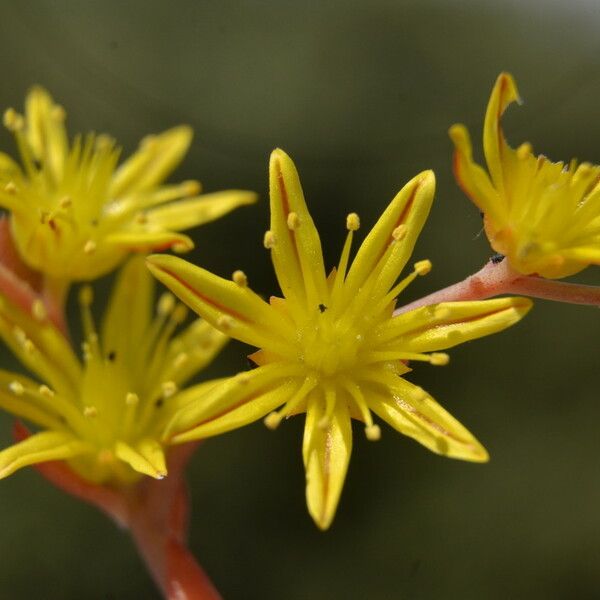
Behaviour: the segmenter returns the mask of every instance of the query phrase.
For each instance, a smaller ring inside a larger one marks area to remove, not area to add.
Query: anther
[[[16,112],[13,108],[10,108],[5,111],[3,118],[3,122],[5,127],[10,131],[16,131],[22,129],[24,125],[24,121],[23,116]]]
[[[392,232],[392,236],[395,241],[399,241],[403,240],[406,236],[407,232],[407,227],[405,223],[398,225]]]
[[[86,255],[90,255],[94,253],[96,251],[97,247],[97,246],[96,242],[92,240],[88,240],[85,244],[83,250]]]
[[[280,414],[276,412],[272,412],[266,416],[263,421],[266,427],[272,430],[274,430],[278,427],[281,422],[282,418]]]
[[[59,202],[59,207],[63,209],[66,209],[72,206],[72,199],[68,196],[63,197]]]
[[[95,418],[98,414],[98,409],[94,406],[86,406],[84,409],[83,413],[86,418]]]
[[[18,381],[12,381],[9,385],[8,387],[11,392],[17,396],[22,396],[25,390],[23,384]]]
[[[433,353],[429,355],[430,357],[430,364],[437,366],[443,366],[448,364],[450,359],[448,354],[444,353]]]
[[[136,406],[139,402],[139,397],[136,393],[130,392],[129,391],[126,395],[125,400],[126,405],[132,407],[132,406]]]
[[[218,328],[227,331],[233,327],[235,323],[234,319],[228,315],[221,315],[217,320],[216,324]]]
[[[6,185],[5,184],[4,191],[10,194],[15,194],[17,190],[17,187],[14,182],[10,181]]]
[[[173,366],[177,369],[181,368],[188,360],[189,358],[188,354],[185,352],[180,352],[175,358],[173,362]]]
[[[35,346],[33,342],[29,339],[28,338],[24,340],[23,345],[25,352],[30,354],[34,352],[35,350]]]
[[[55,392],[50,388],[46,385],[43,384],[39,386],[38,390],[39,394],[45,397],[50,398],[54,397],[55,396]]]
[[[51,114],[52,118],[56,120],[57,121],[63,121],[66,117],[66,112],[64,108],[60,105],[54,105],[52,109]]]
[[[365,427],[365,433],[367,440],[372,441],[376,441],[380,440],[381,436],[381,431],[380,427],[376,424],[372,424],[372,425]]]
[[[31,306],[31,310],[32,314],[36,320],[40,322],[44,321],[47,317],[47,312],[43,301],[38,298],[33,301]]]
[[[79,300],[80,304],[86,307],[90,306],[93,302],[93,290],[90,285],[86,285],[81,287],[79,291]]]
[[[428,274],[432,268],[432,264],[430,260],[422,260],[414,263],[414,268],[417,274],[421,276]]]
[[[248,280],[246,275],[243,271],[239,270],[236,270],[232,275],[232,280],[239,286],[243,288],[247,287],[248,283]]]
[[[162,394],[165,399],[169,398],[175,394],[177,390],[177,386],[175,382],[171,381],[166,381],[161,384]]]
[[[532,152],[532,145],[528,142],[524,142],[518,147],[516,151],[517,157],[521,160],[523,160],[529,156]]]
[[[195,180],[189,180],[182,183],[182,190],[184,195],[195,195],[199,194],[201,190],[201,186],[199,182]]]
[[[297,213],[292,211],[288,214],[287,219],[287,223],[288,229],[292,230],[293,231],[299,228],[300,224],[300,219]]]
[[[350,231],[357,231],[360,226],[360,219],[358,213],[349,213],[346,218],[346,228]]]
[[[175,306],[175,299],[173,295],[168,292],[164,292],[160,297],[158,302],[157,309],[158,314],[163,316],[167,315],[172,312]]]
[[[276,237],[274,233],[270,230],[268,230],[264,235],[263,244],[266,249],[271,249],[275,246],[276,242]]]
[[[171,316],[171,319],[174,323],[178,324],[182,323],[187,318],[188,310],[186,306],[182,304],[177,304],[175,307]]]

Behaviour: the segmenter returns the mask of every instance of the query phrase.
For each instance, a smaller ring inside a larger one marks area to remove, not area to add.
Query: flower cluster
[[[519,98],[513,77],[503,72],[493,88],[484,121],[483,148],[489,173],[475,163],[467,128],[455,124],[449,131],[455,147],[454,169],[458,183],[483,214],[485,230],[493,249],[500,254],[474,275],[406,306],[397,303],[404,289],[433,268],[429,260],[419,260],[406,269],[433,202],[436,178],[431,170],[419,173],[401,188],[353,254],[360,218],[355,212],[346,216],[347,235],[337,266],[326,269],[319,234],[307,207],[296,166],[279,148],[272,153],[269,170],[271,222],[262,244],[269,251],[281,293],[266,301],[250,288],[246,275],[237,269],[228,280],[173,255],[146,253],[159,250],[187,251],[194,244],[183,231],[207,222],[255,200],[255,193],[234,190],[201,195],[198,182],[164,183],[191,145],[191,130],[184,125],[143,140],[138,151],[119,166],[120,149],[109,136],[90,134],[69,141],[64,124],[65,112],[44,89],[34,88],[27,97],[24,116],[7,109],[3,121],[16,138],[22,165],[0,152],[0,204],[10,215],[0,221],[0,337],[32,376],[0,369],[0,407],[33,427],[17,424],[17,443],[0,451],[0,479],[33,464],[53,483],[95,504],[129,528],[159,586],[168,598],[185,585],[204,590],[202,598],[219,597],[185,547],[185,489],[181,473],[192,442],[227,432],[262,419],[270,430],[292,415],[306,414],[302,446],[308,511],[318,527],[326,530],[334,520],[352,452],[352,420],[362,423],[367,440],[379,440],[381,420],[438,455],[482,463],[489,457],[481,443],[412,379],[411,366],[418,360],[437,367],[449,363],[448,348],[507,329],[525,316],[533,304],[526,295],[600,306],[599,288],[556,281],[600,262],[600,167],[585,163],[555,163],[534,154],[528,142],[513,150],[505,140],[499,121],[507,107]],[[91,282],[122,264],[98,330],[95,324],[91,283],[78,288],[83,338],[79,349],[69,332],[64,302],[72,282]],[[231,337],[256,348],[249,357],[255,368],[220,379],[190,383]],[[152,274],[170,290],[156,299]],[[187,323],[186,304],[199,316]]]

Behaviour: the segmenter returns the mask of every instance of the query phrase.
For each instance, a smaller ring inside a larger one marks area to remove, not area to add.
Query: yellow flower
[[[484,224],[489,241],[496,251],[507,256],[511,266],[523,275],[537,274],[547,278],[560,278],[576,273],[590,264],[600,264],[600,167],[574,161],[567,165],[561,162],[553,163],[542,155],[535,156],[529,143],[525,142],[515,150],[506,143],[500,124],[501,116],[511,103],[520,100],[514,80],[510,74],[502,73],[497,80],[488,103],[483,132],[483,144],[489,175],[473,161],[471,141],[464,125],[454,125],[449,132],[456,149],[454,157],[454,169],[456,178],[463,190],[484,214]]]
[[[21,361],[40,381],[0,369],[0,408],[35,424],[41,430],[26,440],[0,451],[0,479],[25,466],[51,460],[67,460],[69,465],[84,478],[93,482],[131,483],[143,474],[158,478],[166,476],[164,431],[174,414],[192,398],[215,384],[210,381],[181,390],[181,386],[208,363],[228,339],[203,320],[196,320],[179,334],[173,335],[188,310],[167,293],[159,299],[156,317],[153,313],[154,285],[141,257],[135,257],[124,266],[115,285],[100,334],[96,332],[90,309],[92,293],[88,286],[81,289],[80,298],[85,339],[83,346],[83,364],[77,357],[69,343],[45,316],[41,303],[34,303],[32,315],[21,311],[3,299],[0,303],[0,335]]]
[[[435,365],[447,364],[449,356],[436,351],[501,330],[519,320],[531,306],[528,299],[508,298],[477,302],[443,303],[393,317],[396,296],[417,276],[429,272],[430,261],[418,261],[409,275],[396,284],[429,211],[435,187],[434,174],[427,170],[410,181],[397,195],[362,244],[350,267],[349,258],[354,231],[359,227],[359,217],[353,213],[347,217],[348,234],[338,266],[326,277],[319,236],[306,206],[296,169],[287,154],[275,149],[270,163],[271,226],[263,241],[269,249],[284,298],[272,297],[268,304],[248,288],[245,275],[237,270],[230,282],[173,256],[155,255],[148,259],[152,272],[189,306],[226,334],[261,349],[250,357],[260,367],[237,375],[176,415],[167,429],[174,443],[216,435],[264,417],[268,427],[275,428],[283,418],[306,411],[303,456],[306,473],[308,510],[319,527],[326,529],[333,519],[343,485],[352,447],[351,418],[364,422],[367,439],[378,440],[381,431],[373,421],[371,412],[436,453],[472,461],[487,461],[487,452],[472,435],[421,388],[405,379],[407,361],[425,361]]]
[[[161,184],[182,159],[191,143],[192,131],[185,125],[143,139],[136,153],[118,167],[120,149],[109,136],[92,134],[78,135],[70,145],[64,124],[65,112],[44,89],[36,87],[26,96],[25,117],[10,109],[5,112],[4,123],[14,134],[22,160],[22,168],[5,154],[0,153],[0,206],[10,211],[12,232],[21,256],[29,266],[59,280],[92,280],[110,271],[131,251],[171,248],[182,251],[191,249],[193,244],[189,237],[177,232],[214,220],[238,206],[254,202],[255,194],[233,190],[198,196],[201,187],[195,180],[166,186]]]

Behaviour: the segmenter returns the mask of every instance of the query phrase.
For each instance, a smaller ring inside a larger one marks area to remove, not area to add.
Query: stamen
[[[236,270],[232,275],[232,280],[239,286],[243,288],[246,288],[248,284],[248,280],[246,274],[241,270]]]
[[[282,420],[290,415],[314,388],[318,382],[313,378],[307,378],[297,392],[284,405],[279,411],[272,412],[264,418],[263,423],[270,429],[276,429]]]
[[[183,195],[198,195],[201,190],[201,185],[199,181],[195,180],[188,180],[181,183],[181,190]]]
[[[17,191],[17,187],[14,182],[10,181],[5,185],[4,190],[6,192],[11,195],[16,193]]]
[[[165,316],[171,313],[175,306],[175,299],[173,295],[169,292],[165,292],[160,296],[157,306],[157,311],[160,316]]]
[[[33,301],[31,308],[31,311],[33,316],[37,321],[42,322],[47,318],[47,312],[44,304],[41,299],[38,298]]]
[[[532,150],[532,145],[528,142],[524,142],[517,148],[516,152],[517,156],[520,160],[524,160],[525,159],[530,155],[532,154],[533,148]]]
[[[263,244],[266,249],[271,249],[275,246],[276,242],[276,237],[274,233],[270,230],[268,230],[264,235]]]
[[[14,394],[17,396],[22,396],[25,390],[24,387],[21,382],[17,381],[12,381],[8,386],[9,390]]]
[[[174,309],[171,315],[171,320],[175,325],[180,324],[184,322],[188,314],[188,309],[185,305],[181,304],[177,304]]]
[[[414,268],[417,274],[421,276],[428,274],[432,268],[432,264],[429,259],[419,261],[414,264]]]
[[[185,352],[180,352],[175,358],[173,362],[173,366],[176,370],[180,368],[188,361],[189,357],[189,355]]]
[[[300,226],[301,222],[299,217],[297,213],[295,212],[290,212],[287,217],[287,223],[288,229],[292,230],[293,231],[297,230]]]
[[[59,207],[62,209],[66,209],[72,206],[72,200],[69,196],[65,196],[65,197],[61,199],[59,203]]]
[[[398,242],[402,240],[406,237],[407,231],[407,225],[403,223],[403,224],[398,225],[392,232],[392,236],[394,240]]]
[[[360,219],[358,213],[351,213],[347,215],[346,222],[346,228],[350,231],[357,231],[360,226]]]
[[[18,113],[12,108],[8,108],[4,113],[3,118],[3,124],[9,131],[14,132],[23,129],[24,125],[24,120],[23,116]]]
[[[235,324],[235,320],[231,316],[227,315],[221,315],[217,320],[216,324],[218,328],[226,332],[232,329]]]
[[[97,417],[98,413],[98,409],[94,406],[86,406],[84,409],[83,413],[86,418],[93,418]]]
[[[173,396],[177,391],[177,384],[173,381],[166,381],[161,384],[163,398],[167,399]]]
[[[449,355],[445,353],[433,353],[429,355],[430,357],[430,363],[435,366],[444,366],[448,364],[450,359]]]
[[[128,407],[132,407],[137,405],[138,403],[139,405],[139,396],[135,393],[131,392],[127,392],[125,399],[125,402]]]
[[[83,247],[83,250],[84,254],[93,254],[96,250],[96,246],[97,248],[96,242],[93,241],[95,240],[88,240]]]
[[[380,440],[381,436],[381,429],[377,424],[373,424],[373,425],[365,427],[365,432],[366,438],[370,441],[376,441]]]
[[[55,396],[55,392],[46,385],[42,384],[41,386],[40,384],[38,391],[40,395],[49,398],[51,398]]]
[[[190,241],[181,241],[177,242],[172,245],[172,249],[174,252],[179,254],[188,252],[194,248],[193,243]]]
[[[60,121],[64,121],[66,117],[66,112],[64,108],[60,105],[55,105],[52,107],[51,114],[52,118],[60,122]]]

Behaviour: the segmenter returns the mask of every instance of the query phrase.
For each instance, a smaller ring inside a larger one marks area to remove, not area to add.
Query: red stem
[[[462,281],[442,289],[397,309],[394,314],[401,314],[419,307],[443,302],[480,300],[503,294],[517,294],[568,303],[588,305],[600,307],[600,287],[596,286],[576,284],[548,279],[541,278],[534,275],[523,275],[513,270],[506,259],[496,263],[490,260],[481,270]]]

